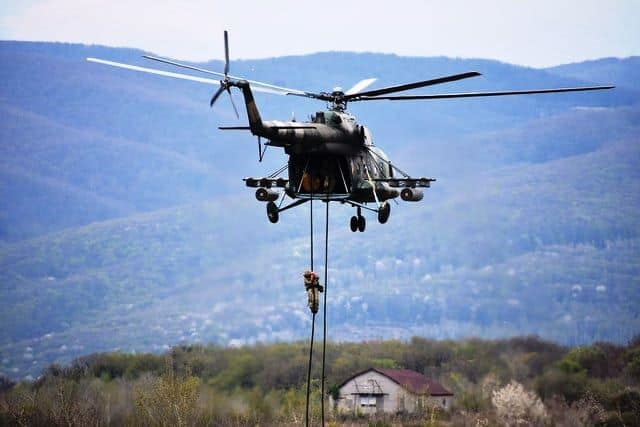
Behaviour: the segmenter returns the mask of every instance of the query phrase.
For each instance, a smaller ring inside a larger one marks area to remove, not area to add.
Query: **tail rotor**
[[[233,81],[228,77],[229,69],[229,56],[228,37],[228,33],[225,29],[224,34],[225,60],[224,74],[224,78],[220,82],[220,88],[216,91],[212,97],[210,103],[211,108],[223,92],[226,91],[229,95],[230,101],[235,113],[236,117],[239,118],[239,114],[231,94],[230,88],[233,84]]]

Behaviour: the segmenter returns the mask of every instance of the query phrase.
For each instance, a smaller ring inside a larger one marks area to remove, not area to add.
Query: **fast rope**
[[[313,272],[314,266],[314,259],[313,246],[314,242],[313,235],[313,193],[311,192],[310,207],[310,265],[311,271],[305,271],[304,276],[305,286],[308,296],[308,304],[312,314],[312,324],[308,365],[306,397],[305,426],[309,427],[309,410],[310,392],[311,374],[315,324],[315,318],[317,311],[317,299],[318,289],[315,284],[319,282],[317,275]],[[311,191],[313,190],[313,181],[311,177]]]
[[[308,297],[308,305],[312,315],[312,322],[307,379],[306,400],[305,421],[305,425],[309,427],[309,410],[310,396],[311,374],[315,328],[315,320],[319,307],[320,293],[326,290],[327,285],[328,267],[328,244],[329,200],[326,201],[325,247],[325,264],[324,268],[325,286],[320,285],[320,280],[317,274],[313,270],[314,263],[313,240],[313,194],[311,194],[310,207],[310,232],[311,240],[310,245],[311,259],[310,263],[311,267],[311,271],[307,271],[303,274],[305,287]],[[322,359],[321,384],[321,417],[322,427],[325,423],[324,395],[325,377],[326,331],[327,327],[326,316],[326,293],[323,302],[323,336]]]
[[[309,359],[307,377],[306,404],[305,421],[305,425],[309,427],[309,412],[310,394],[311,374],[313,350],[315,323],[315,319],[318,308],[319,293],[322,292],[322,287],[319,283],[319,279],[317,275],[311,271],[306,271],[304,275],[305,281],[305,285],[308,295],[309,307],[312,312],[312,321],[311,338],[309,354]]]
[[[322,426],[324,427],[325,423],[325,410],[324,406],[325,392],[325,366],[326,342],[327,320],[327,306],[326,304],[327,300],[328,278],[328,246],[329,224],[329,199],[326,202],[326,212],[325,235],[325,257],[324,276],[325,280],[323,306],[323,336],[322,359],[321,384],[321,418]]]

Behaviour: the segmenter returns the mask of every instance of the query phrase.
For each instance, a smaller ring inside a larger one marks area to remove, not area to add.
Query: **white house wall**
[[[350,380],[340,388],[340,398],[337,406],[339,411],[353,413],[374,413],[377,411],[383,411],[387,413],[395,413],[399,411],[403,411],[413,412],[416,407],[416,396],[410,393],[389,378],[374,371],[368,371]],[[376,407],[361,406],[360,397],[360,393],[369,391],[364,386],[368,386],[371,382],[373,379],[381,388],[384,395],[378,397],[376,403]],[[357,382],[359,387],[355,387]]]

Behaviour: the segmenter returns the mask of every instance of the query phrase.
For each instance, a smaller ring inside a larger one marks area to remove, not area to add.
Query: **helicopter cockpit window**
[[[324,112],[317,112],[315,116],[314,117],[314,122],[317,123],[325,123],[325,117]]]
[[[326,112],[325,115],[326,122],[329,126],[333,126],[335,127],[339,126],[342,121],[341,116],[333,112]]]

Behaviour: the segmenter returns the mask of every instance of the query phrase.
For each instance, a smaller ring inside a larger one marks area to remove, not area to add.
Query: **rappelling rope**
[[[325,257],[324,276],[325,284],[324,288],[323,311],[323,335],[322,358],[321,385],[321,416],[322,426],[324,427],[325,423],[325,410],[324,406],[325,392],[325,366],[326,342],[327,320],[327,304],[328,272],[328,247],[329,225],[329,199],[326,202],[326,212],[325,235]]]
[[[305,272],[304,276],[305,280],[305,288],[308,294],[309,306],[312,312],[312,322],[309,355],[307,378],[306,399],[305,422],[305,426],[309,427],[309,413],[310,393],[311,375],[314,339],[315,327],[315,320],[317,309],[314,311],[313,307],[314,289],[313,290],[315,276],[314,269],[314,259],[313,218],[313,180],[311,176],[310,219],[310,272]]]
[[[325,284],[324,288],[319,283],[319,277],[313,271],[314,262],[313,257],[313,230],[313,194],[311,194],[310,207],[310,233],[311,271],[305,271],[304,278],[305,288],[308,294],[308,304],[312,314],[312,321],[308,368],[307,375],[306,403],[305,418],[305,425],[309,427],[309,411],[310,395],[311,375],[315,326],[315,320],[319,305],[319,294],[326,290],[328,273],[328,246],[329,224],[329,200],[326,200],[325,249],[325,263],[324,270]],[[325,392],[326,338],[327,324],[326,315],[327,311],[326,294],[323,303],[323,336],[322,359],[321,384],[321,422],[323,427],[325,423],[325,410],[324,406]]]
[[[311,374],[312,359],[313,349],[314,336],[315,322],[315,312],[312,315],[312,320],[311,339],[309,355],[308,374],[307,378],[306,401],[305,423],[306,427],[309,427],[309,406]]]

